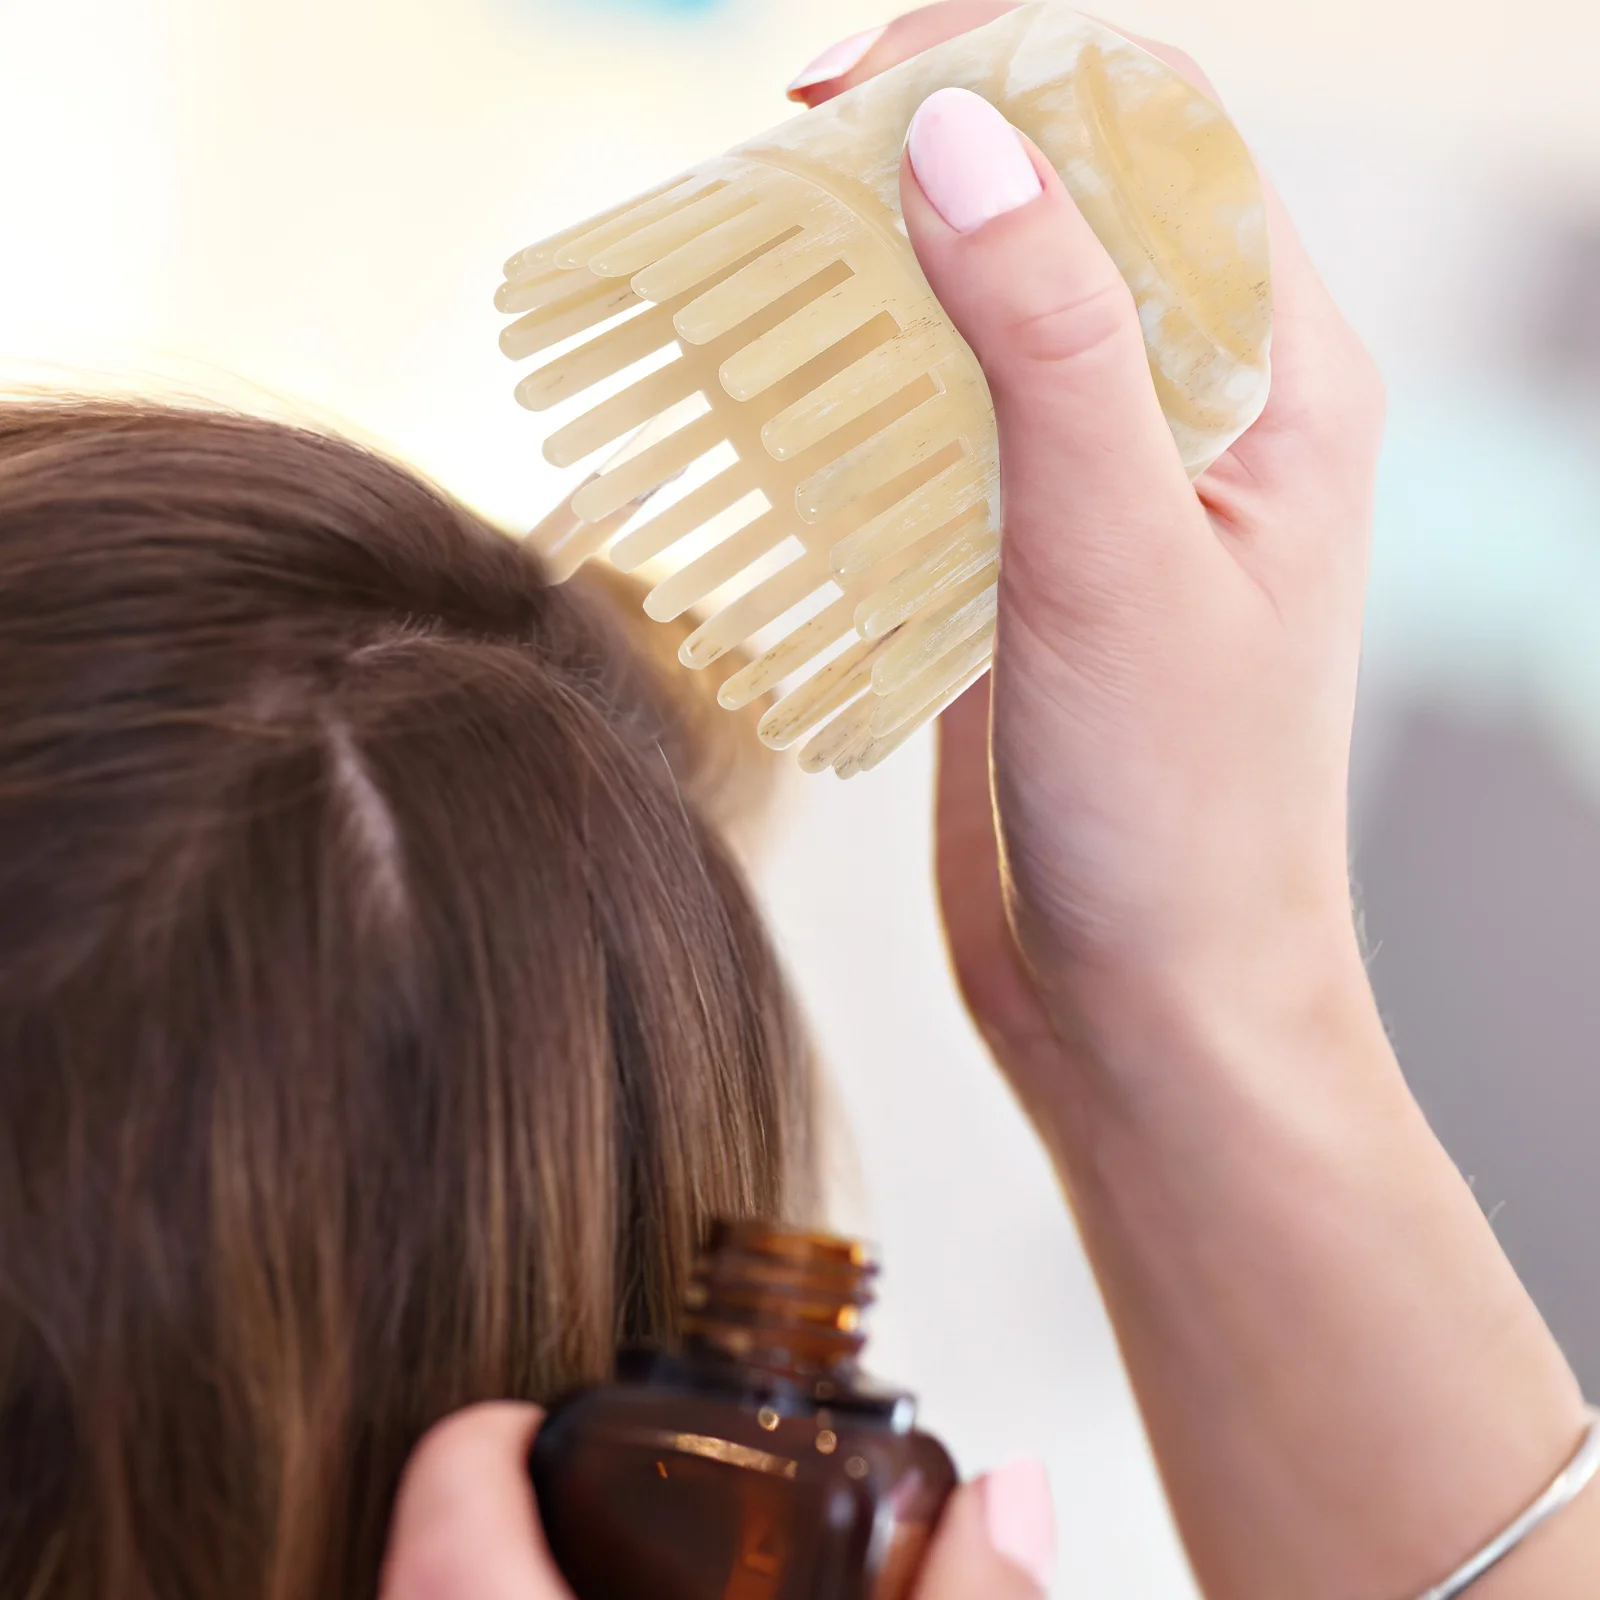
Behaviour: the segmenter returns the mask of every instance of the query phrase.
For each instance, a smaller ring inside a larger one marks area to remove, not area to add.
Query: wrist
[[[1571,1504],[1537,1530],[1520,1547],[1482,1578],[1471,1592],[1472,1600],[1577,1600],[1600,1591],[1600,1482],[1592,1482]]]
[[[1223,944],[1171,959],[1085,963],[1053,980],[1035,967],[1035,984],[1052,1024],[1054,1053],[1037,1052],[1022,1088],[1034,1114],[1050,1123],[1062,1116],[1159,1115],[1180,1083],[1190,1093],[1301,1103],[1327,1094],[1362,1114],[1410,1097],[1383,1026],[1353,924],[1346,914],[1260,940],[1249,950]]]
[[[1233,1597],[1419,1594],[1519,1511],[1559,1465],[1581,1418],[1581,1398],[1567,1365],[1503,1257],[1475,1202],[1410,1095],[1385,1035],[1353,932],[1343,946],[1329,934],[1317,960],[1311,938],[1248,971],[1238,963],[1107,973],[1092,995],[1078,988],[1058,1030],[1064,1041],[1054,1074],[1036,1064],[1023,1091],[1057,1162],[1119,1330],[1186,1540],[1207,1592]]]

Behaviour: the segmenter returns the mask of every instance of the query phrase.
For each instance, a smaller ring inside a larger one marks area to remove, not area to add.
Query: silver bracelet
[[[1572,1502],[1600,1471],[1600,1407],[1588,1407],[1589,1428],[1578,1450],[1545,1491],[1503,1531],[1441,1583],[1427,1590],[1418,1600],[1454,1600],[1514,1550],[1537,1528]]]

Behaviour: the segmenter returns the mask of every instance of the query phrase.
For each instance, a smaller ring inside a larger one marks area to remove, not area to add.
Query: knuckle
[[[397,1523],[410,1530],[431,1529],[445,1520],[462,1493],[462,1485],[471,1480],[481,1466],[481,1451],[471,1411],[454,1414],[432,1425],[423,1435],[406,1463],[397,1492],[396,1505]]]
[[[1350,328],[1341,321],[1316,343],[1314,355],[1298,364],[1297,378],[1278,410],[1280,426],[1320,454],[1341,460],[1345,451],[1361,455],[1372,452],[1382,432],[1387,405],[1385,384],[1376,362]]]
[[[1021,307],[1001,328],[1004,349],[1011,357],[1024,362],[1053,365],[1078,361],[1139,334],[1137,310],[1130,291],[1119,277],[1098,283],[1081,295],[1063,302]]]
[[[414,1450],[409,1470],[418,1477],[438,1472],[448,1473],[478,1453],[482,1421],[481,1407],[470,1407],[450,1414],[429,1427]]]
[[[1352,331],[1346,329],[1330,351],[1320,397],[1323,423],[1345,437],[1352,437],[1364,442],[1381,430],[1387,407],[1386,387],[1378,364]]]
[[[1362,346],[1354,363],[1351,381],[1355,403],[1360,414],[1376,425],[1381,426],[1388,410],[1388,393],[1386,381],[1376,360]]]

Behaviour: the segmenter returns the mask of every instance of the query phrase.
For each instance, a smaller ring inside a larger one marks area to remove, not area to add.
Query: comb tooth
[[[702,170],[690,174],[654,196],[609,215],[593,226],[572,235],[552,252],[551,259],[555,265],[566,267],[587,266],[592,257],[608,247],[688,204],[714,185],[720,187],[722,180],[717,173]]]
[[[742,461],[729,467],[620,539],[610,553],[610,559],[622,571],[629,572],[658,556],[713,517],[730,508],[753,487],[753,477],[746,465]]]
[[[843,596],[827,605],[722,684],[718,692],[719,703],[729,709],[738,709],[763,696],[847,633],[853,632],[853,611],[855,602],[849,596]]]
[[[970,513],[948,537],[939,540],[933,550],[895,579],[878,588],[859,602],[855,624],[864,637],[879,637],[913,617],[924,606],[945,596],[996,560],[999,540]]]
[[[581,221],[518,251],[507,260],[502,273],[507,280],[519,278],[553,265],[555,255],[563,246],[582,235],[593,232],[617,218],[660,197],[685,182],[681,174],[644,192]]]
[[[526,375],[518,384],[515,392],[518,402],[530,410],[543,411],[612,376],[675,341],[670,313],[662,306],[644,312]]]
[[[986,499],[992,472],[974,457],[964,457],[836,543],[831,551],[834,579],[844,582],[860,578],[886,558]]]
[[[755,586],[697,628],[681,645],[679,653],[682,664],[695,669],[706,666],[743,642],[828,581],[826,562],[809,551]]]
[[[943,392],[917,406],[812,475],[797,487],[795,501],[799,514],[809,522],[819,521],[842,509],[846,504],[902,475],[956,442],[962,431],[962,415]]]
[[[641,302],[628,285],[618,285],[599,280],[596,288],[571,301],[563,301],[535,310],[503,329],[499,341],[502,352],[513,359],[522,359],[606,320]]]
[[[839,596],[774,643],[764,654],[730,677],[719,687],[719,703],[735,710],[775,688],[845,636],[858,637],[853,615],[858,601],[850,595]],[[912,556],[906,554],[888,563],[878,576],[879,582],[888,582],[911,564]]]
[[[834,768],[839,777],[848,778],[860,771],[871,771],[934,718],[978,680],[989,668],[989,659],[985,657],[974,666],[965,677],[950,685],[888,735],[871,737]]]
[[[622,527],[632,513],[633,507],[627,507],[597,522],[586,522],[572,512],[570,499],[537,524],[526,536],[549,565],[551,578],[556,582],[565,581],[587,560],[601,550],[609,539]]]
[[[715,413],[707,413],[580,488],[573,496],[573,510],[586,520],[594,521],[639,498],[677,475],[725,438],[725,425]]]
[[[872,735],[880,738],[891,734],[986,664],[992,654],[995,626],[991,621],[964,639],[948,653],[901,688],[886,696],[877,697],[871,720]]]
[[[680,336],[691,344],[703,344],[718,339],[840,258],[837,242],[819,241],[802,232],[738,271],[723,282],[694,299],[677,313],[676,324]]]
[[[696,392],[698,383],[687,362],[679,360],[655,371],[573,420],[547,438],[542,451],[547,461],[558,467],[570,466],[589,454],[620,438]]]
[[[843,651],[776,704],[762,718],[757,730],[760,738],[772,749],[787,749],[818,724],[857,697],[872,681],[874,658],[884,649],[884,641],[860,641]]]
[[[633,280],[634,290],[644,299],[656,302],[676,298],[756,249],[773,242],[793,226],[792,216],[781,208],[761,203],[723,222],[658,259],[638,273]]]
[[[533,245],[522,248],[506,259],[502,269],[503,280],[508,283],[549,268],[555,250],[566,236],[557,235]]]
[[[807,304],[728,358],[719,372],[724,389],[736,400],[749,400],[793,372],[872,319],[886,305],[884,292],[853,276]]]
[[[495,294],[494,303],[497,310],[509,314],[524,313],[558,301],[572,298],[597,281],[591,273],[552,268],[544,274],[517,279],[502,284]]]
[[[886,695],[900,688],[995,617],[998,603],[992,563],[966,582],[937,608],[912,620],[898,630],[874,664],[873,685],[877,694]]]
[[[835,716],[800,752],[799,764],[806,773],[816,773],[847,759],[854,749],[863,747],[871,740],[871,719],[877,702],[875,697],[867,692]]]
[[[841,780],[847,780],[871,769],[919,729],[922,723],[915,721],[883,739],[871,737],[857,744],[834,764],[834,775]]]
[[[605,277],[630,277],[698,238],[713,227],[750,209],[755,203],[755,182],[747,179],[701,195],[682,208],[598,252],[590,261],[590,269]]]
[[[918,327],[899,335],[855,361],[768,421],[762,429],[762,440],[769,453],[779,461],[792,458],[926,375],[938,341],[930,328]]]
[[[646,598],[643,609],[655,620],[670,622],[780,544],[788,532],[783,518],[771,510],[746,524],[657,585]]]

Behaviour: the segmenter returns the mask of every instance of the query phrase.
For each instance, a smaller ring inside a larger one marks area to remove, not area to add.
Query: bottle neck
[[[809,1385],[827,1381],[843,1389],[853,1387],[865,1338],[864,1317],[872,1301],[877,1268],[863,1245],[852,1240],[747,1223],[718,1223],[696,1265],[687,1293],[683,1332],[685,1353],[756,1368],[779,1378]]]

